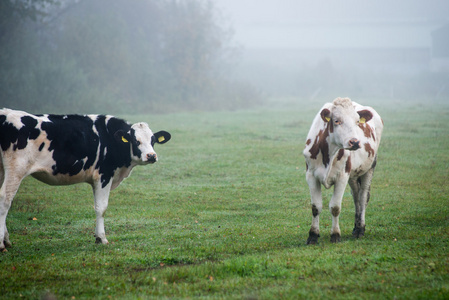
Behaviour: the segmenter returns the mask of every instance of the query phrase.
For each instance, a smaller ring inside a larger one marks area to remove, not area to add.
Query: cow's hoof
[[[0,248],[0,252],[5,253],[9,251],[5,248]]]
[[[313,245],[317,244],[318,240],[318,239],[320,236],[320,235],[311,231],[309,232],[309,236],[307,240],[307,245]]]
[[[12,247],[12,243],[8,240],[6,240],[5,239],[4,244],[6,248],[11,248]]]
[[[106,240],[108,239],[101,239],[100,237],[96,237],[96,239],[95,243],[98,244],[108,244],[110,243]]]
[[[354,237],[358,239],[359,238],[363,237],[365,232],[365,226],[361,227],[354,227],[352,234]]]
[[[333,233],[331,236],[331,240],[329,240],[333,243],[337,243],[341,242],[341,235],[338,233]]]

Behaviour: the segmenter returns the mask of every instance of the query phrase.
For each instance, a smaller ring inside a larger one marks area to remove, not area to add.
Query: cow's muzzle
[[[157,154],[155,153],[151,153],[147,154],[147,162],[149,163],[153,163],[157,162]]]
[[[352,139],[348,142],[349,147],[348,150],[356,150],[360,148],[360,141],[357,139],[354,138]]]

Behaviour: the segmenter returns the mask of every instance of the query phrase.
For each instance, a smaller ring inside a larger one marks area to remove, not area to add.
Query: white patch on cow
[[[40,118],[39,118],[41,122],[38,122],[41,124],[43,122],[51,122],[49,118],[49,115],[47,114],[42,115]]]
[[[24,126],[21,120],[22,117],[25,116],[29,115],[28,113],[21,111],[17,111],[4,108],[6,109],[1,110],[0,113],[0,114],[5,115],[6,115],[6,121],[12,124],[18,129],[22,128]]]

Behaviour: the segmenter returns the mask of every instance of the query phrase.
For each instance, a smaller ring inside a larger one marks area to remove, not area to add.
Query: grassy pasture
[[[91,188],[87,184],[53,188],[30,178],[25,179],[15,199],[7,221],[13,247],[6,253],[0,253],[0,293],[4,299],[37,298],[51,294],[60,299],[212,298],[239,299],[320,299],[325,298],[348,299],[449,299],[449,104],[425,102],[373,101],[359,101],[376,108],[386,123],[367,212],[366,236],[358,241],[351,237],[355,212],[349,189],[345,193],[340,221],[343,241],[339,244],[330,244],[330,213],[324,209],[321,220],[321,238],[317,246],[305,246],[311,219],[309,192],[304,176],[305,166],[302,151],[309,125],[322,103],[284,100],[270,106],[246,111],[184,113],[160,115],[125,116],[130,122],[146,120],[154,130],[165,129],[172,133],[172,142],[155,147],[160,159],[156,165],[133,169],[133,174],[111,193],[109,208],[106,214],[106,231],[110,245],[96,245],[94,236],[95,218]],[[331,191],[324,191],[326,207]]]

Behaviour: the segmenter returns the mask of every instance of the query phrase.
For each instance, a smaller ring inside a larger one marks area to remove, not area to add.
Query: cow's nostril
[[[359,148],[360,148],[360,141],[356,139],[351,139],[348,143],[350,147],[350,148],[355,150]]]
[[[156,162],[157,160],[157,155],[155,153],[151,153],[147,155],[147,158],[149,162]]]

